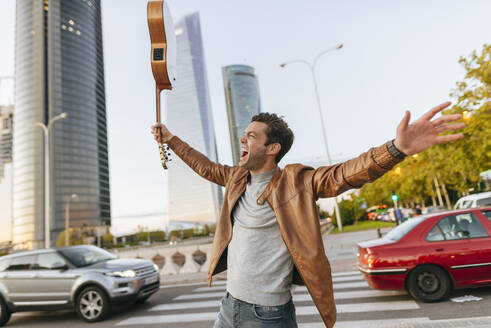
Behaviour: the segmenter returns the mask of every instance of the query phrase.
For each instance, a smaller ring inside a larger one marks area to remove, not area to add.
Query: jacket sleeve
[[[233,171],[233,167],[225,165],[218,164],[209,160],[206,156],[191,147],[185,142],[176,136],[173,136],[166,144],[193,170],[202,177],[212,182],[222,186],[225,186]]]
[[[312,184],[313,192],[316,198],[322,198],[333,197],[342,193],[347,190],[361,187],[366,183],[371,182],[379,178],[402,160],[391,155],[386,144],[381,146],[372,148],[353,159],[332,166],[320,167],[313,172],[312,179]]]

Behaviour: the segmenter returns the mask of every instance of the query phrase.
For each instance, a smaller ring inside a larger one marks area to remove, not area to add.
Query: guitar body
[[[148,1],[147,8],[148,23],[151,42],[151,62],[152,70],[156,84],[156,122],[161,124],[160,95],[162,90],[169,90],[173,88],[173,84],[176,80],[175,76],[176,66],[176,41],[174,27],[171,15],[167,4],[161,0]],[[159,143],[159,147],[163,168],[167,169],[166,163],[169,159],[168,157],[169,153],[165,145]]]

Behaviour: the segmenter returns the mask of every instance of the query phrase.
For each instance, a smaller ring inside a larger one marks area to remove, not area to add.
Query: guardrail
[[[209,265],[212,243],[206,244],[165,246],[159,245],[153,246],[112,249],[110,251],[121,258],[138,258],[150,260],[159,266],[162,275],[170,275],[184,273],[189,273],[206,272]]]

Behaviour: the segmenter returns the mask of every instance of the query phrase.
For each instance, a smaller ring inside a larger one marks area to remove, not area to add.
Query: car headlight
[[[157,271],[158,273],[159,269],[159,268],[157,264],[152,265],[154,266],[155,271]]]
[[[126,270],[124,271],[119,271],[109,272],[105,273],[106,275],[115,277],[128,278],[132,278],[136,276],[136,274],[134,270]]]

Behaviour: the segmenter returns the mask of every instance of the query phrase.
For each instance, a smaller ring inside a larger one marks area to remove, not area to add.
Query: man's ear
[[[279,152],[281,149],[281,145],[278,143],[273,143],[267,146],[267,153],[268,155],[272,155],[276,156]]]

